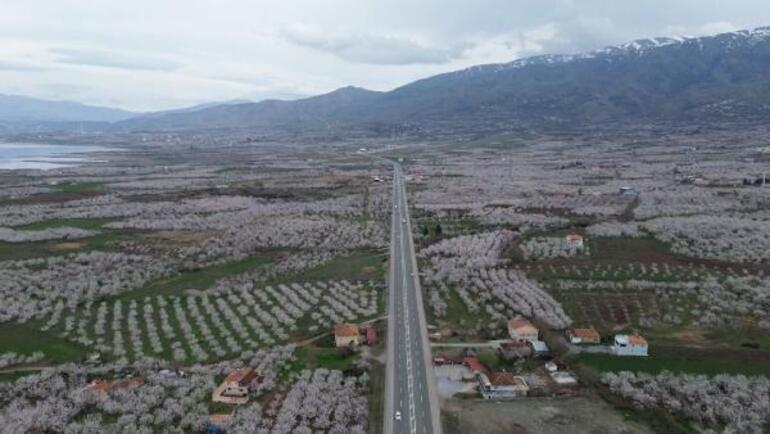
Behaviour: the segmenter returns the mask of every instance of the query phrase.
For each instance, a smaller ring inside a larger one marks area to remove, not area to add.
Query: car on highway
[[[406,223],[406,219],[402,219],[402,223],[405,224]]]
[[[401,419],[401,413],[400,411],[396,411],[395,414],[394,419],[398,421],[402,420]]]

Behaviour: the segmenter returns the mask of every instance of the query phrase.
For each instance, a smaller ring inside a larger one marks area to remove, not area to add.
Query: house
[[[477,376],[479,383],[479,389],[482,395],[486,399],[499,399],[512,398],[526,396],[529,388],[526,382],[522,377],[516,376],[509,372],[497,372],[487,375],[481,372]]]
[[[528,343],[534,355],[539,357],[547,355],[549,353],[549,349],[544,341],[536,340],[529,340]]]
[[[601,337],[597,330],[592,327],[588,328],[575,328],[568,331],[568,336],[571,343],[575,344],[588,343],[595,344],[599,344],[601,340]]]
[[[620,356],[648,356],[648,343],[643,337],[636,335],[630,335],[620,334],[615,336],[614,343],[612,347],[613,353]]]
[[[209,421],[206,427],[206,434],[218,434],[226,431],[232,421],[232,415],[226,413],[222,414],[210,414]]]
[[[578,249],[583,248],[584,242],[582,235],[576,234],[568,234],[565,238],[566,245],[572,248],[576,248]]]
[[[465,357],[463,364],[474,373],[483,373],[485,370],[483,366],[476,357]]]
[[[527,342],[523,341],[510,341],[504,341],[499,343],[499,352],[502,357],[507,360],[531,357],[532,351]]]
[[[375,345],[377,341],[377,332],[374,326],[367,326],[365,329],[365,336],[366,344],[369,345]]]
[[[529,341],[538,339],[538,329],[527,319],[521,316],[518,316],[508,321],[508,330],[510,338],[516,341]]]
[[[359,345],[361,337],[358,325],[349,323],[335,325],[333,329],[336,347],[354,347]]]
[[[233,404],[244,404],[248,402],[249,394],[255,386],[260,383],[262,378],[258,375],[254,369],[250,368],[246,368],[241,370],[237,370],[230,373],[220,385],[216,388],[212,394],[212,401]]]

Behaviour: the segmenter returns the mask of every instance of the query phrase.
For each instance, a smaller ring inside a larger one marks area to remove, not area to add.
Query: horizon
[[[505,63],[542,54],[576,54],[649,37],[704,36],[744,29],[753,29],[770,23],[770,6],[756,1],[737,2],[726,13],[718,2],[681,0],[671,4],[608,6],[599,1],[586,2],[554,1],[558,12],[520,2],[487,1],[483,6],[433,1],[416,5],[392,1],[389,5],[363,5],[341,0],[320,7],[311,2],[290,8],[265,2],[243,5],[236,1],[216,5],[204,0],[183,4],[173,1],[151,6],[136,2],[107,10],[91,5],[41,0],[9,7],[0,24],[0,93],[121,109],[142,113],[187,108],[195,105],[242,99],[258,102],[267,99],[293,100],[324,94],[349,85],[377,91],[389,91],[419,79],[483,64]]]

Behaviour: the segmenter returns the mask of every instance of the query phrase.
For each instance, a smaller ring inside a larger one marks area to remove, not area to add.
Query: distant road
[[[390,262],[387,359],[384,434],[397,433],[420,434],[441,433],[439,404],[429,345],[421,291],[418,279],[416,260],[411,232],[404,177],[400,166],[395,163],[393,190],[394,201]],[[400,420],[395,420],[396,411],[401,414]]]

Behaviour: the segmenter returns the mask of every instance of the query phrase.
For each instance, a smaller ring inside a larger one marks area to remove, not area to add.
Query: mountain
[[[124,120],[138,115],[131,112],[118,109],[86,105],[74,102],[64,101],[51,101],[22,96],[10,95],[0,95],[0,122],[13,123],[81,122],[114,122]]]
[[[158,116],[131,119],[117,124],[116,128],[123,130],[175,130],[200,129],[255,128],[290,128],[294,125],[321,126],[341,118],[347,118],[347,114],[376,100],[382,93],[350,86],[325,94],[303,99],[289,101],[279,100],[264,100],[256,103],[226,104],[189,112],[179,112]]]
[[[375,92],[353,87],[342,88],[325,95],[293,101],[276,100],[214,107],[187,113],[176,113],[148,119],[131,119],[117,123],[115,127],[125,130],[180,130],[232,128],[300,130],[304,129],[353,126],[418,124],[429,126],[445,125],[462,128],[483,125],[498,127],[520,124],[630,122],[657,120],[716,120],[749,118],[764,120],[770,116],[770,28],[766,27],[699,38],[659,38],[640,40],[583,54],[536,56],[502,64],[482,65],[423,79],[387,92]]]

